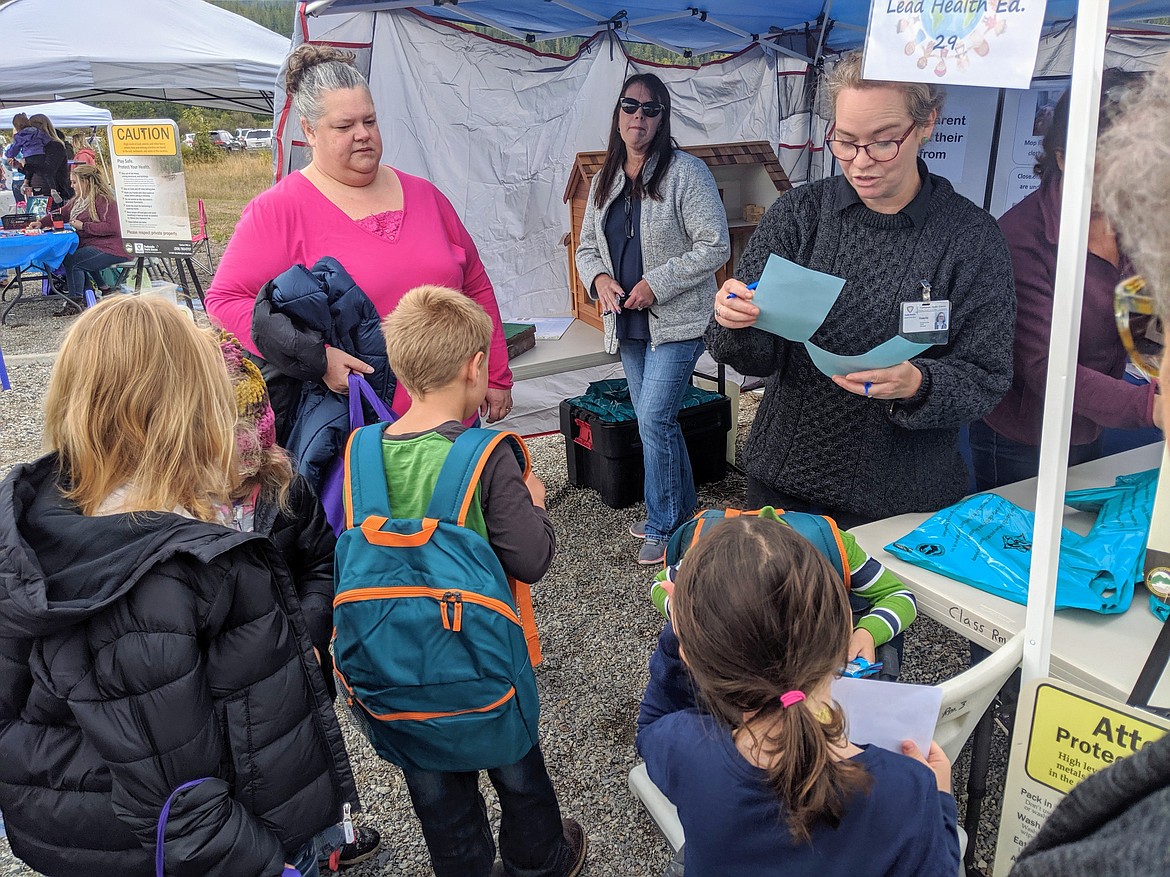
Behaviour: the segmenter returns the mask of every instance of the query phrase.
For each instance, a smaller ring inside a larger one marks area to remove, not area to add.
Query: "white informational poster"
[[[189,257],[193,251],[178,128],[172,120],[131,120],[114,122],[108,126],[113,182],[115,187],[123,240],[127,253],[133,256]]]
[[[866,79],[1014,88],[1027,88],[1033,74],[1045,11],[1045,0],[872,0],[865,42],[863,74]]]
[[[1035,835],[1058,804],[1084,779],[1137,752],[1165,735],[1170,725],[1164,719],[1053,679],[1045,678],[1025,683],[1020,692],[1005,785],[993,877],[1006,877],[1020,852]],[[1166,838],[1156,838],[1150,843],[1164,843]]]
[[[1034,172],[1034,166],[1042,151],[1043,139],[1050,123],[1056,103],[1069,87],[1068,77],[1038,81],[1030,89],[1005,91],[1002,122],[996,158],[995,180],[989,211],[997,218],[1037,188],[1041,182]]]
[[[985,204],[989,159],[992,149],[999,92],[994,89],[959,87],[947,88],[947,96],[930,141],[922,146],[919,153],[931,172],[950,181],[957,191],[981,207]]]

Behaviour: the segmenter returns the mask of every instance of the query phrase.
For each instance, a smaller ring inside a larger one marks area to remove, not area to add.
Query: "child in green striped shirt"
[[[838,531],[850,573],[850,600],[854,621],[854,630],[850,641],[849,660],[860,657],[870,662],[881,660],[883,669],[877,678],[891,680],[896,678],[900,668],[902,648],[902,634],[917,616],[916,601],[911,591],[879,561],[868,555],[848,531]],[[652,599],[662,614],[669,618],[669,596],[672,591],[677,565],[666,567],[656,575],[651,591]],[[760,509],[760,517],[784,523],[784,516],[769,508]]]

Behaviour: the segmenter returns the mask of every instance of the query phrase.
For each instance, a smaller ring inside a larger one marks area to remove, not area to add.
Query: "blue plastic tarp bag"
[[[1069,492],[1064,503],[1078,510],[1097,513],[1096,521],[1087,536],[1062,528],[1056,594],[1056,609],[1078,608],[1106,614],[1125,612],[1133,599],[1134,583],[1142,578],[1146,545],[1157,482],[1157,470],[1118,477],[1114,486]],[[886,550],[904,560],[1020,604],[1026,604],[1035,520],[1034,514],[993,493],[971,496],[939,512],[904,537],[886,546]]]

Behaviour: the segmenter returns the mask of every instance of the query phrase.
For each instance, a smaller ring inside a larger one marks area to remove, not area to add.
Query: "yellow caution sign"
[[[113,153],[117,156],[166,156],[178,154],[177,128],[172,124],[135,122],[126,124],[114,123],[110,126],[110,136],[113,148]]]
[[[1140,750],[1166,733],[1161,727],[1107,707],[1074,693],[1045,684],[1038,686],[1025,768],[1029,778],[1062,793],[1067,793],[1082,780],[1115,762]]]

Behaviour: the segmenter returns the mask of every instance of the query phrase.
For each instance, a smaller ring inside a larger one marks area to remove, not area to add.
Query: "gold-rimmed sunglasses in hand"
[[[1138,370],[1147,377],[1153,379],[1158,379],[1163,351],[1163,334],[1161,322],[1156,315],[1155,301],[1147,288],[1144,278],[1139,275],[1134,275],[1119,282],[1114,291],[1114,313],[1119,335],[1131,361]]]

